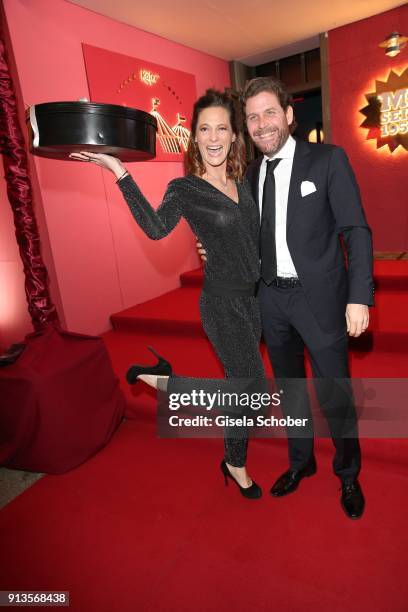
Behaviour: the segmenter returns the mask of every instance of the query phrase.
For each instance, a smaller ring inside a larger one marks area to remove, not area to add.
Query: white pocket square
[[[302,197],[304,197],[316,191],[316,187],[314,183],[310,181],[303,181],[301,184],[301,193]]]

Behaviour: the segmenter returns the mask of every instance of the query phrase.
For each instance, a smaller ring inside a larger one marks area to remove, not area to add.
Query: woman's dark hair
[[[200,113],[205,109],[213,107],[220,107],[228,110],[232,131],[236,137],[235,141],[231,145],[227,158],[227,176],[241,182],[244,175],[245,167],[246,151],[241,129],[238,123],[238,115],[233,98],[227,93],[218,91],[214,89],[207,89],[204,95],[199,98],[194,105],[191,126],[191,131],[185,161],[186,169],[187,173],[194,174],[201,176],[205,173],[205,167],[197,144],[195,141],[197,125]]]

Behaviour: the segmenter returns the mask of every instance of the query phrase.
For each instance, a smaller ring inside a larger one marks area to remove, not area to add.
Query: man
[[[308,350],[314,378],[321,379],[316,388],[319,399],[327,417],[335,449],[333,467],[342,484],[341,504],[347,516],[356,520],[363,514],[365,502],[358,480],[361,460],[355,415],[349,377],[347,335],[357,337],[367,328],[369,320],[368,306],[373,304],[372,255],[371,233],[366,221],[354,175],[344,151],[337,146],[310,144],[293,138],[290,133],[294,120],[290,97],[283,84],[271,77],[259,77],[247,83],[243,96],[248,133],[262,155],[250,164],[247,173],[255,201],[260,208],[261,230],[260,244],[261,272],[259,295],[264,336],[275,377],[284,380],[305,378],[304,347]],[[288,433],[290,468],[278,478],[271,490],[272,496],[280,497],[294,492],[303,478],[317,472],[313,449],[313,433],[311,428],[306,437],[296,437]],[[307,393],[298,393],[294,384],[295,393],[286,399],[286,410],[292,415],[311,418]],[[340,239],[341,235],[347,254],[347,269]],[[342,385],[332,379],[345,379]]]

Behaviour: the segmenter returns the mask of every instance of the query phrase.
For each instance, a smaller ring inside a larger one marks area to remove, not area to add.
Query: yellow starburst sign
[[[368,105],[359,110],[365,117],[360,127],[368,129],[366,136],[367,140],[375,139],[377,149],[387,145],[391,153],[400,146],[408,151],[408,66],[399,75],[391,69],[386,81],[375,80],[375,91],[365,95]]]

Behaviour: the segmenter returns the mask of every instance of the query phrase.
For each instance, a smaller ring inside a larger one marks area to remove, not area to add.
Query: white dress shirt
[[[289,188],[296,142],[294,138],[290,135],[282,148],[271,158],[265,155],[260,166],[259,181],[259,200],[260,218],[262,218],[262,204],[263,190],[266,173],[266,162],[279,157],[282,161],[278,165],[274,171],[276,200],[275,205],[276,216],[275,217],[275,233],[277,264],[277,275],[280,277],[297,277],[298,275],[295,268],[287,244],[286,239],[287,209]]]

